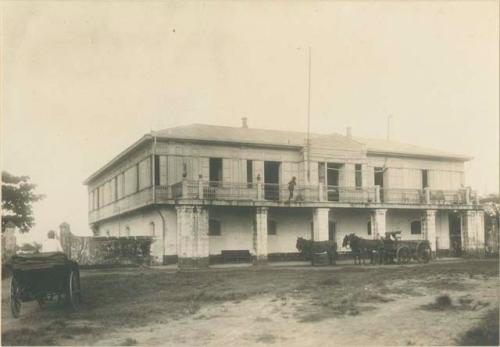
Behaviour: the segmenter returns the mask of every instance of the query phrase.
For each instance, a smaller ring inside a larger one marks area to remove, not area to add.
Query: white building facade
[[[341,135],[311,135],[309,141],[305,133],[202,125],[189,125],[147,134],[84,181],[89,190],[89,222],[96,235],[121,237],[150,236],[154,239],[151,251],[156,263],[176,263],[181,267],[202,267],[221,260],[223,251],[248,251],[255,263],[297,258],[296,241],[298,237],[316,240],[336,240],[340,250],[343,237],[352,232],[363,238],[381,238],[389,231],[401,231],[403,239],[428,239],[435,253],[456,255],[481,253],[484,249],[484,218],[474,192],[464,186],[464,163],[472,158],[388,141],[355,138]],[[294,176],[296,183],[291,194],[289,184]]]

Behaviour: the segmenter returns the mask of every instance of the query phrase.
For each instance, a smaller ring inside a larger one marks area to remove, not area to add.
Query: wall
[[[421,189],[421,170],[425,169],[429,170],[428,181],[430,188],[446,190],[452,190],[459,189],[464,182],[464,163],[458,161],[440,160],[394,157],[371,156],[369,155],[367,159],[367,165],[374,167],[388,167],[389,169],[386,173],[384,179],[384,184],[385,188],[414,188]]]
[[[386,216],[386,231],[402,231],[401,236],[403,240],[419,240],[423,239],[423,233],[419,234],[411,234],[411,222],[416,221],[421,221],[422,217],[422,210],[388,210]]]
[[[249,250],[253,255],[255,252],[253,242],[253,221],[255,218],[255,209],[247,208],[248,209],[238,208],[217,208],[213,207],[209,209],[209,219],[215,219],[221,222],[221,235],[217,236],[209,236],[209,254],[213,255],[220,254],[222,250]]]
[[[165,243],[163,246],[163,221],[157,210],[149,209],[115,217],[106,221],[98,223],[97,227],[99,236],[107,236],[109,230],[109,236],[119,237],[120,236],[152,236],[154,224],[154,241],[151,247],[151,254],[158,262],[162,259],[163,253],[163,249],[165,246],[165,255],[177,255],[177,249],[176,243],[177,237],[177,229],[176,225],[177,221],[176,211],[174,207],[163,207],[159,209],[165,218],[166,228],[165,236],[166,235]],[[127,235],[127,226],[130,233]]]
[[[268,220],[272,220],[276,222],[277,227],[277,231],[276,235],[268,235],[268,253],[290,253],[299,252],[296,248],[296,242],[298,237],[309,239],[311,238],[312,209],[268,209]]]

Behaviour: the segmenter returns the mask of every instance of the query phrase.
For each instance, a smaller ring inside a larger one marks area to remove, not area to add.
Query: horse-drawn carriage
[[[427,263],[430,261],[432,254],[430,244],[428,240],[401,240],[401,231],[397,231],[393,232],[386,232],[386,237],[383,241],[384,246],[383,248],[385,262],[394,262],[395,258],[399,264],[409,263],[411,259],[414,259],[420,263]]]
[[[42,308],[47,300],[51,300],[56,298],[59,302],[63,296],[74,310],[78,309],[81,299],[79,267],[77,263],[68,259],[64,253],[58,252],[49,252],[51,253],[28,254],[14,255],[8,263],[12,270],[10,304],[13,316],[17,318],[19,316],[22,302],[37,301]]]
[[[301,255],[304,259],[310,260],[313,266],[318,265],[335,265],[337,256],[337,243],[333,241],[317,241],[309,240],[299,237],[297,240],[296,247],[299,251]]]
[[[430,244],[428,240],[401,240],[401,231],[396,231],[392,232],[387,232],[384,239],[367,240],[359,237],[354,234],[345,235],[342,246],[344,247],[349,246],[355,261],[359,260],[359,263],[364,262],[366,257],[370,258],[371,263],[377,263],[381,264],[394,263],[396,259],[398,264],[406,264],[412,259],[416,260],[420,263],[426,263],[430,261],[432,254]]]

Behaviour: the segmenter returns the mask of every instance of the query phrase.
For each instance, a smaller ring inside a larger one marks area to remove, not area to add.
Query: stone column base
[[[253,265],[256,266],[260,266],[267,265],[268,263],[268,261],[267,256],[256,256],[254,257],[253,258]]]

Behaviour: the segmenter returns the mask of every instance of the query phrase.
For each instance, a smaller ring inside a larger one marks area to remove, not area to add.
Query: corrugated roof
[[[472,160],[472,157],[431,148],[428,148],[410,144],[393,141],[378,139],[374,139],[357,137],[353,137],[354,140],[365,145],[369,154],[384,154],[389,155],[414,156],[424,157],[443,158],[464,161]]]

